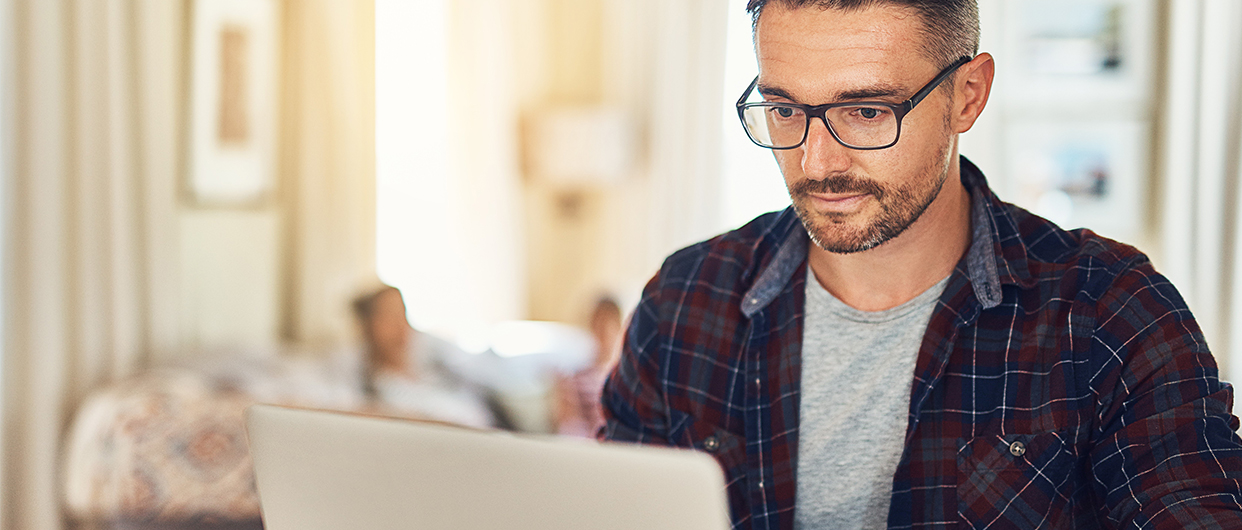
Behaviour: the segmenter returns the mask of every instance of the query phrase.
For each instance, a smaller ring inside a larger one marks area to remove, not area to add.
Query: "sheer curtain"
[[[376,146],[375,73],[375,2],[368,0],[286,0],[283,4],[283,98],[281,138],[281,174],[287,220],[283,243],[286,259],[278,276],[283,279],[282,338],[303,345],[336,345],[354,338],[354,319],[349,305],[361,286],[375,275]]]
[[[723,225],[722,133],[721,120],[724,92],[726,30],[730,9],[738,9],[736,3],[717,0],[605,0],[604,102],[619,105],[635,116],[646,132],[641,150],[646,162],[638,169],[637,184],[624,190],[628,196],[615,197],[607,208],[622,226],[613,226],[614,239],[628,259],[626,269],[615,271],[619,277],[644,282],[667,255],[679,248],[717,234]],[[626,237],[626,231],[638,230],[641,237]]]
[[[61,526],[58,491],[57,460],[61,431],[78,400],[94,385],[121,378],[142,365],[150,351],[171,347],[175,339],[175,307],[169,306],[177,282],[168,264],[176,261],[174,235],[180,76],[181,4],[159,0],[79,2],[34,0],[4,3],[9,18],[5,81],[7,178],[5,292],[3,499],[0,527],[53,529]]]
[[[0,2],[6,20],[3,68],[5,181],[4,238],[3,472],[0,478],[0,529],[61,529],[58,459],[62,432],[84,394],[158,362],[188,354],[197,315],[186,301],[185,285],[204,281],[182,266],[182,251],[197,243],[182,230],[187,216],[272,217],[288,231],[249,242],[287,261],[262,270],[210,276],[232,287],[264,277],[265,320],[285,323],[284,339],[305,342],[339,339],[352,331],[346,304],[361,276],[373,275],[374,155],[373,16],[370,2],[351,0],[288,0],[278,3],[284,13],[282,138],[283,193],[264,211],[188,207],[181,195],[183,114],[185,107],[187,2],[160,0],[9,0]],[[245,314],[254,309],[226,296],[222,310]],[[216,231],[211,236],[228,242],[252,235]],[[261,339],[276,343],[282,333],[274,327]]]

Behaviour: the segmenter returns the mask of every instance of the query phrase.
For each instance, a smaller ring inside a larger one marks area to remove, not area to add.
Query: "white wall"
[[[180,348],[166,356],[177,357],[200,353],[203,349],[222,354],[221,349],[273,346],[280,338],[282,250],[281,240],[283,224],[277,211],[215,210],[182,208],[177,215],[178,245],[178,266],[180,271],[178,332]]]

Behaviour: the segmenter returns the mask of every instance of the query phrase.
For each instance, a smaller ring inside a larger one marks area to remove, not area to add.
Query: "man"
[[[1232,390],[1218,380],[1216,367],[1196,323],[1177,292],[1137,250],[1083,230],[1067,232],[993,196],[980,170],[957,154],[957,137],[971,127],[987,102],[994,69],[992,56],[977,53],[978,17],[973,0],[750,0],[759,75],[737,106],[747,133],[757,144],[774,149],[794,206],[673,254],[647,287],[627,333],[622,359],[604,389],[607,439],[690,447],[713,453],[725,470],[734,527],[762,529],[819,528],[1242,528],[1242,447],[1231,411]]]

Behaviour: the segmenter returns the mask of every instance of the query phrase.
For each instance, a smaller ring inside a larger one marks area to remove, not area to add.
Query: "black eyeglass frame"
[[[906,101],[900,104],[868,101],[833,103],[814,106],[792,103],[779,103],[767,102],[745,103],[757,85],[759,77],[755,77],[736,104],[738,116],[749,139],[758,146],[770,149],[783,150],[794,149],[803,145],[807,139],[812,118],[819,118],[836,141],[847,148],[858,150],[876,150],[890,148],[900,140],[901,125],[905,115],[911,111],[957,69],[973,60],[970,56],[963,56],[941,71],[938,75]],[[826,112],[830,109],[847,106],[875,106],[890,108],[897,120],[897,130],[893,141],[885,145],[864,147],[850,145],[840,138],[826,117]],[[764,145],[754,138],[746,124],[744,113],[746,109],[758,107],[792,107],[802,110],[806,118],[803,137],[798,143],[788,147],[775,147]]]

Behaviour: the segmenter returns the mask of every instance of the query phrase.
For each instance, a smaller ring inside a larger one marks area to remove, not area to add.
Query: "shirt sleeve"
[[[1089,460],[1097,488],[1095,494],[1104,500],[1104,515],[1119,528],[1242,528],[1242,442],[1237,435],[1238,420],[1232,413],[1233,388],[1219,380],[1218,369],[1195,319],[1174,287],[1143,259],[1139,264],[1125,268],[1097,303],[1088,384],[1099,401]]]
[[[619,361],[605,382],[601,399],[605,424],[599,434],[600,439],[661,445],[668,445],[668,408],[662,390],[661,364],[662,349],[659,293],[659,275],[647,284],[626,332]]]

